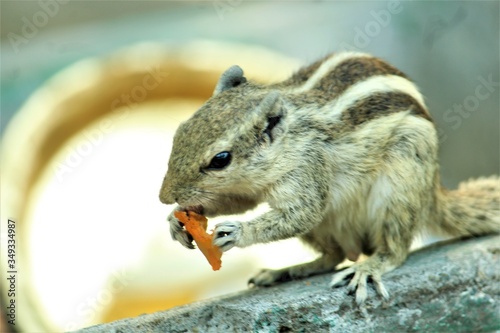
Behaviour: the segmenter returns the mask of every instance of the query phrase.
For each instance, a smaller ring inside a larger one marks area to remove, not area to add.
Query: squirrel
[[[219,79],[212,97],[188,120],[180,125],[175,134],[167,171],[160,192],[160,201],[165,204],[177,204],[174,210],[189,210],[209,216],[236,214],[252,209],[262,202],[269,203],[270,211],[247,222],[227,221],[215,225],[213,243],[223,250],[297,237],[321,254],[319,258],[311,262],[276,270],[265,269],[248,281],[253,286],[269,286],[280,282],[332,271],[346,259],[356,261],[350,268],[334,272],[331,287],[345,286],[354,293],[357,304],[363,304],[367,297],[367,282],[371,280],[378,294],[387,299],[389,295],[382,281],[382,275],[400,266],[408,256],[412,240],[419,234],[426,231],[460,237],[476,236],[500,232],[500,179],[497,175],[460,183],[458,190],[448,190],[440,185],[438,158],[438,138],[436,128],[422,96],[413,82],[403,73],[385,61],[365,53],[341,52],[331,54],[299,70],[288,79],[276,84],[260,85],[246,79],[241,68],[235,65],[226,70]],[[188,248],[194,248],[191,237],[172,213],[168,218],[172,237]],[[368,256],[364,261],[356,262],[360,254]]]

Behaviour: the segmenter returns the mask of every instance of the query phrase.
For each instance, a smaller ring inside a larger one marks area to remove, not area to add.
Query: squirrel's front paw
[[[241,222],[235,221],[233,222],[223,222],[216,225],[214,231],[213,244],[219,247],[223,251],[227,251],[238,244],[241,238],[242,232],[242,227]]]
[[[175,218],[174,213],[177,210],[181,210],[180,208],[176,208],[170,214],[167,219],[170,225],[170,233],[173,239],[178,241],[184,246],[190,249],[194,249],[193,240],[192,236],[184,229],[180,221]]]

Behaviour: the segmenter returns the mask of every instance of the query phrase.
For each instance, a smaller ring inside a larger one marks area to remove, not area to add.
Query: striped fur
[[[332,286],[340,285],[344,279],[354,274],[348,287],[356,290],[356,301],[361,304],[366,298],[366,281],[370,278],[381,295],[388,296],[381,279],[382,274],[402,264],[407,256],[413,237],[426,229],[458,236],[480,235],[500,231],[500,179],[496,177],[469,183],[457,191],[444,191],[439,184],[438,145],[436,130],[423,98],[417,88],[402,72],[380,59],[361,53],[348,52],[330,55],[300,70],[287,81],[264,87],[245,80],[238,66],[223,74],[223,80],[237,84],[219,91],[189,120],[180,126],[175,136],[167,173],[159,196],[163,203],[178,203],[177,209],[194,209],[210,216],[241,213],[263,202],[269,202],[270,211],[246,223],[231,221],[216,226],[214,243],[226,251],[234,246],[242,247],[298,236],[323,255],[316,261],[276,271],[264,270],[250,281],[257,285],[269,285],[286,279],[302,277],[330,270],[346,258],[356,261],[361,253],[371,255],[368,259],[334,275]],[[231,152],[231,164],[220,170],[206,170],[212,158],[219,152]],[[190,239],[176,219],[170,216],[172,237],[190,248]]]

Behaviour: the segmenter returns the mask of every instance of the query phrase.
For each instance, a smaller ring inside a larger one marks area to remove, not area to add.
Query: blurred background
[[[442,183],[451,189],[464,179],[500,173],[499,103],[499,2],[350,1],[304,1],[270,2],[239,0],[189,1],[1,1],[1,164],[2,310],[9,300],[5,291],[7,220],[16,221],[17,309],[15,327],[3,321],[3,330],[36,331],[68,331],[95,324],[147,313],[246,288],[246,280],[261,267],[280,267],[312,259],[315,255],[293,240],[231,251],[223,256],[223,269],[214,273],[198,251],[188,251],[172,241],[165,220],[171,208],[159,203],[158,193],[168,160],[172,135],[180,121],[186,119],[209,97],[222,70],[238,63],[250,79],[271,83],[285,78],[300,66],[336,50],[355,50],[372,53],[394,64],[412,78],[421,89],[439,130]],[[238,219],[247,219],[267,209],[263,206]]]

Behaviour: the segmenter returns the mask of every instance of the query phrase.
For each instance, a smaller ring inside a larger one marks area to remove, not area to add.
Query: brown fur
[[[298,278],[334,269],[345,257],[355,261],[362,252],[369,255],[368,259],[334,275],[331,286],[343,285],[346,278],[352,276],[348,288],[356,291],[356,302],[361,303],[367,298],[366,281],[372,280],[380,295],[388,296],[381,279],[381,275],[402,264],[407,257],[412,240],[418,233],[428,230],[458,236],[474,236],[500,231],[500,178],[494,177],[464,183],[455,191],[444,190],[439,183],[438,141],[435,127],[419,92],[403,73],[381,60],[365,54],[342,53],[331,55],[300,70],[288,80],[271,86],[260,86],[245,79],[240,68],[234,66],[222,76],[215,94],[192,118],[180,126],[175,136],[167,173],[160,194],[161,201],[167,204],[178,203],[177,209],[195,209],[209,216],[241,213],[267,201],[272,210],[248,222],[227,221],[216,225],[214,243],[225,251],[235,246],[241,247],[298,236],[322,254],[316,261],[275,271],[265,270],[250,280],[254,285],[268,285],[293,278]],[[192,248],[190,237],[171,214],[169,218],[173,238]],[[219,152],[231,152],[231,162],[216,171],[207,167]]]

